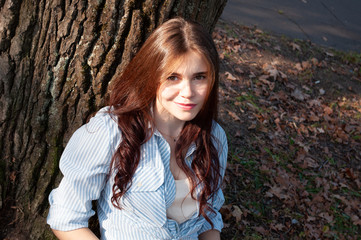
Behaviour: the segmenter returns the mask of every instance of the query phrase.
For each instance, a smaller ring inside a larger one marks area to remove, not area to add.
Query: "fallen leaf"
[[[354,174],[352,169],[350,168],[346,168],[345,171],[346,175],[353,180],[357,178],[356,177],[355,174]]]
[[[265,236],[269,234],[269,231],[264,228],[261,226],[256,226],[252,228],[261,234]]]
[[[299,45],[293,42],[291,42],[290,45],[292,48],[292,50],[296,51],[295,50],[301,51],[301,49]]]
[[[302,61],[302,65],[301,63],[302,67],[303,71],[305,69],[307,69],[311,67],[311,65],[309,61]]]
[[[238,206],[234,205],[233,206],[232,216],[236,218],[236,222],[240,222],[242,218],[243,213],[242,211]]]
[[[255,129],[257,125],[255,124],[257,123],[253,123],[247,128],[250,130]]]
[[[333,222],[333,216],[329,215],[329,213],[325,212],[323,212],[319,214],[319,216],[325,219],[329,223]]]
[[[329,52],[325,52],[327,56],[333,57],[334,55],[334,54]]]
[[[237,67],[236,69],[235,67],[235,71],[239,73],[239,74],[243,74],[244,72],[241,68]]]
[[[274,48],[274,50],[281,51],[281,47],[278,45],[277,44]]]
[[[308,216],[306,221],[309,222],[317,220],[316,219],[316,217],[312,216]]]
[[[354,225],[358,225],[361,226],[361,220],[358,216],[354,215],[350,217],[352,218],[351,219]]]
[[[303,69],[300,63],[296,63],[295,66],[296,70],[300,71],[304,70]]]
[[[333,112],[332,108],[328,107],[325,107],[324,109],[324,113],[328,115],[331,115]]]
[[[223,218],[225,221],[231,218],[232,216],[231,210],[232,206],[231,204],[227,205],[223,205],[221,209],[220,210],[221,215],[222,213]]]
[[[241,118],[234,112],[229,110],[228,109],[228,113],[234,120],[242,122]]]
[[[249,77],[250,78],[255,78],[257,76],[252,72],[250,72]]]
[[[283,230],[285,227],[283,224],[279,223],[273,226],[270,227],[272,228],[279,231]]]
[[[281,71],[278,71],[282,79],[285,79],[283,80],[287,79],[287,75]]]
[[[232,80],[233,81],[238,79],[232,75],[232,74],[228,72],[224,73],[227,75],[227,80]]]
[[[319,64],[319,63],[318,59],[314,58],[312,58],[311,61],[314,66],[318,66]]]
[[[292,92],[291,96],[300,101],[304,101],[305,100],[305,96],[301,90],[297,88],[298,89],[296,89]]]

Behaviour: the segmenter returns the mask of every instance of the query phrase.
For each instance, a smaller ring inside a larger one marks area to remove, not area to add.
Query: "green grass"
[[[351,52],[345,52],[334,50],[333,53],[336,56],[334,57],[339,57],[342,61],[348,64],[351,63],[351,64],[360,65],[361,63],[361,54],[359,53],[354,52],[350,51]]]

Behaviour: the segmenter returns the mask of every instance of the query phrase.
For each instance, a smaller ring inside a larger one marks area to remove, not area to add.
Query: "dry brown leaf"
[[[276,67],[275,67],[267,63],[262,66],[264,73],[268,75],[274,79],[275,81],[280,74]]]
[[[279,71],[278,70],[274,68],[275,69],[270,69],[268,72],[271,77],[275,80],[276,80],[279,74]]]
[[[238,79],[237,78],[233,76],[230,72],[227,72],[225,73],[227,77],[227,81],[228,80],[234,81]]]
[[[334,54],[329,52],[325,52],[327,56],[333,57],[334,55]]]
[[[235,71],[240,74],[243,74],[245,72],[243,70],[238,67],[234,69],[236,70]]]
[[[261,234],[264,235],[264,236],[269,234],[269,231],[264,229],[262,226],[257,226],[252,228],[254,228],[254,230],[255,230]]]
[[[295,51],[296,50],[301,51],[301,49],[299,45],[293,42],[291,42],[290,45],[291,46],[293,51]]]
[[[346,168],[345,171],[346,175],[353,180],[357,178],[356,177],[352,169],[350,168]]]
[[[267,193],[268,193],[269,196],[273,196],[273,195],[282,200],[287,200],[285,199],[289,200],[290,198],[290,196],[283,193],[283,192],[282,188],[275,186],[274,186],[270,188]]]
[[[222,215],[224,221],[225,221],[229,220],[232,216],[231,210],[232,206],[233,205],[229,204],[227,205],[223,205],[220,210],[220,212]]]
[[[296,63],[295,65],[295,69],[299,71],[302,71],[303,69],[300,63]]]
[[[228,109],[228,113],[235,121],[239,121],[242,122],[241,118],[234,112],[229,110]]]
[[[304,101],[305,99],[305,95],[300,89],[296,88],[292,93],[291,96],[300,101]]]
[[[361,220],[357,215],[353,215],[352,214],[351,219],[354,225],[358,225],[361,226]]]
[[[308,118],[310,121],[317,122],[321,119],[313,113],[314,112],[311,112],[309,117]]]
[[[257,128],[255,127],[257,126],[255,122],[254,122],[247,128],[250,130]]]
[[[332,108],[328,107],[325,107],[324,109],[324,113],[328,115],[331,115],[333,112]]]
[[[332,196],[337,199],[341,200],[341,202],[343,202],[346,206],[350,205],[350,202],[343,196],[337,194],[333,194]]]
[[[281,51],[281,47],[278,45],[277,44],[274,48],[274,50]]]
[[[232,216],[236,218],[236,222],[239,223],[241,221],[243,213],[241,209],[238,206],[234,205],[233,206]]]
[[[305,161],[306,165],[311,168],[318,168],[319,166],[319,165],[316,160],[313,159],[309,157],[306,157],[304,161]]]
[[[329,223],[333,222],[333,216],[329,215],[329,213],[325,212],[323,212],[319,214],[319,216],[325,219]]]
[[[282,79],[285,80],[288,78],[286,74],[281,71],[278,71]]]
[[[312,216],[308,216],[306,220],[308,222],[315,221],[316,219],[316,217]]]
[[[318,66],[319,64],[319,63],[318,59],[314,58],[312,58],[311,61],[314,66]]]
[[[279,231],[283,230],[285,227],[283,224],[279,223],[273,226],[270,227],[272,228]]]
[[[301,66],[302,64],[302,69],[305,70],[303,69],[307,69],[311,67],[311,65],[309,61],[302,61]]]
[[[249,75],[249,78],[255,78],[257,76],[251,71]]]

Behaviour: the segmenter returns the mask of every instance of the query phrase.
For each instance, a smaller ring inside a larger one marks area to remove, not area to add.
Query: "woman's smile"
[[[179,106],[181,108],[185,110],[190,110],[197,106],[197,104],[191,104],[181,103],[175,102],[175,104]]]

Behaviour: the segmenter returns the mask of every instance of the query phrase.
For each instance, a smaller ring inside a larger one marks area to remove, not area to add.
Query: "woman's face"
[[[156,114],[164,120],[172,120],[189,121],[196,117],[205,102],[211,80],[206,61],[198,53],[191,51],[181,58],[182,60],[171,74],[164,79],[161,79],[161,85],[157,93],[157,97],[155,107]]]

